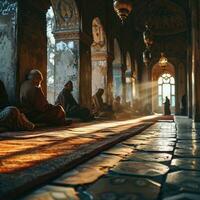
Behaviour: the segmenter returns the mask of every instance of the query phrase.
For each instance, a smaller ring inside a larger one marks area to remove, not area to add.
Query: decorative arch
[[[168,63],[165,68],[164,70],[160,67],[159,63],[156,63],[152,68],[152,74],[151,72],[152,82],[152,108],[153,112],[160,113],[164,112],[163,111],[163,103],[164,99],[163,95],[166,96],[168,95],[170,99],[172,102],[171,107],[171,111],[174,112],[175,112],[175,94],[176,96],[175,87],[175,68],[173,64],[172,63]]]
[[[113,69],[113,92],[114,98],[117,96],[121,96],[121,98],[123,94],[122,81],[122,56],[120,47],[117,39],[115,37],[114,42],[114,52]]]
[[[95,17],[92,22],[92,28],[93,42],[91,46],[91,50],[92,70],[92,95],[94,95],[97,91],[99,88],[103,88],[105,92],[104,93],[104,98],[105,98],[107,87],[107,40],[103,25],[98,17]]]

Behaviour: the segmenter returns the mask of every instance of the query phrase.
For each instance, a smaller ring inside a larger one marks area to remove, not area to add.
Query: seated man
[[[121,104],[121,98],[122,97],[118,96],[114,99],[113,104],[113,111],[116,112],[122,112],[123,110],[123,106]]]
[[[112,108],[113,107],[103,102],[103,98],[102,98],[104,91],[104,89],[100,88],[99,88],[95,95],[92,97],[93,103],[93,111],[94,115],[100,117],[113,118],[113,113],[114,115]]]
[[[23,113],[20,113],[19,109],[13,106],[10,106],[8,99],[8,96],[3,83],[4,82],[0,81],[0,126],[3,127],[4,127],[10,130],[32,130],[35,126],[32,122],[28,121],[28,120]]]
[[[59,94],[55,103],[57,104],[55,105],[61,105],[64,109],[66,113],[66,116],[69,117],[79,118],[84,121],[87,121],[92,119],[93,117],[91,114],[89,109],[82,107],[78,104],[71,93],[73,90],[73,83],[70,81],[68,81],[65,85],[63,89]]]
[[[28,119],[36,123],[44,123],[58,125],[65,125],[65,113],[62,107],[60,106],[55,106],[51,104],[49,104],[45,96],[41,87],[41,82],[43,81],[43,77],[42,73],[38,70],[34,69],[35,70],[31,70],[28,76],[28,80],[25,81],[22,85],[20,89],[20,99],[22,107],[22,108]]]
[[[120,118],[118,119],[123,118],[129,118],[133,116],[133,110],[130,105],[130,103],[127,103],[124,105],[121,104],[121,98],[122,97],[118,96],[114,99],[113,104],[113,110],[115,113],[117,119]]]

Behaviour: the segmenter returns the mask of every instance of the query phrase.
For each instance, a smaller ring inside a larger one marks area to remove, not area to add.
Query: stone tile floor
[[[98,200],[195,200],[200,199],[200,156],[199,152],[200,142],[199,136],[200,130],[200,125],[192,123],[188,118],[176,117],[176,123],[172,122],[158,122],[138,135],[124,141],[110,149],[102,152],[97,156],[90,160],[82,164],[49,182],[45,185],[24,196],[21,200]]]
[[[110,150],[105,150],[113,146],[113,145],[125,140],[138,133],[150,126],[159,119],[163,119],[163,116],[149,116],[139,118],[120,121],[104,121],[80,124],[76,124],[69,127],[53,128],[44,129],[28,132],[8,132],[0,134],[0,199],[4,200],[15,199],[24,192],[42,184],[45,182],[49,183],[49,182],[70,169],[93,157],[102,151],[106,151],[101,156],[89,161],[89,164],[74,170],[76,170],[69,173],[76,174],[78,178],[74,177],[69,178],[71,185],[68,190],[69,192],[76,191],[72,194],[76,194],[77,190],[72,187],[77,185],[77,179],[85,181],[83,185],[96,181],[97,178],[105,175],[108,171],[111,168],[127,155],[132,153],[133,149],[132,145],[119,144]],[[89,175],[89,180],[84,179]]]

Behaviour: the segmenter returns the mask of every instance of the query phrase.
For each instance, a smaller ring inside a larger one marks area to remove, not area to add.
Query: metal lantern
[[[124,22],[131,12],[133,8],[132,5],[132,1],[130,0],[113,0],[113,6],[115,11],[121,20],[123,24],[123,22]]]
[[[159,60],[159,65],[164,71],[168,63],[168,60],[165,56],[163,52],[162,51],[161,56]]]
[[[151,52],[149,48],[146,48],[144,52],[143,53],[143,62],[144,62],[147,67],[150,62],[152,57]]]
[[[150,29],[148,25],[145,25],[145,31],[143,32],[143,36],[144,42],[147,47],[151,47],[153,43],[153,36]]]

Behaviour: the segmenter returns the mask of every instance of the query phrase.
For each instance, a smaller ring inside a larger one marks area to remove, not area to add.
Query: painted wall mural
[[[15,89],[16,77],[16,70],[17,72],[16,65],[16,40],[17,30],[16,26],[17,8],[17,3],[13,1],[3,0],[1,0],[0,3],[0,62],[1,60],[0,69],[0,78],[4,83],[8,92],[10,101],[13,102],[15,101],[16,93],[15,95],[16,87]]]

